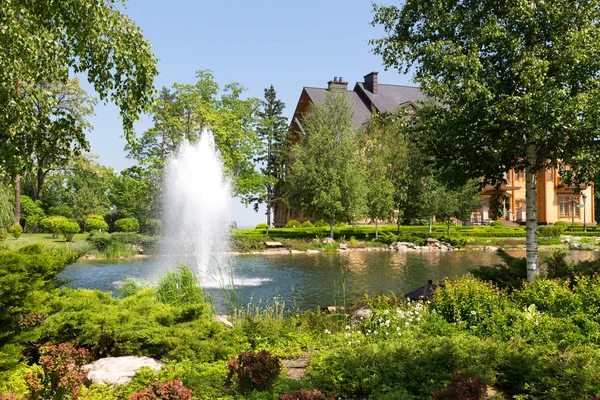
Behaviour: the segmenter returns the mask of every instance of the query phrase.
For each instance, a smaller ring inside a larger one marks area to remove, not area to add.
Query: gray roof
[[[415,103],[426,100],[426,96],[416,87],[396,85],[382,84],[378,84],[378,90],[376,95],[372,93],[364,87],[364,83],[358,82],[357,84],[364,92],[377,109],[379,111],[390,111],[400,106],[410,103]]]
[[[356,124],[362,124],[368,121],[371,114],[371,111],[360,98],[358,94],[354,91],[346,91],[347,98],[350,104],[354,105],[354,113],[353,122]],[[313,103],[320,103],[325,102],[328,90],[324,88],[305,87],[305,89],[310,98]]]

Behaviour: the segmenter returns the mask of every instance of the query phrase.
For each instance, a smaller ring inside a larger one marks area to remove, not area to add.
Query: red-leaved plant
[[[471,374],[459,372],[453,375],[449,384],[436,392],[432,393],[433,398],[436,400],[483,400],[487,399],[487,386],[486,382],[478,378],[473,377]]]
[[[88,359],[89,353],[87,349],[81,348],[77,348],[68,343],[64,343],[57,345],[50,343],[46,343],[39,348],[40,356],[39,363],[41,370],[36,370],[25,375],[25,380],[30,393],[29,400],[49,400],[70,398],[71,399],[77,399],[81,389],[86,379],[86,375],[82,368]]]
[[[272,356],[268,351],[264,350],[258,353],[250,352],[246,352],[239,354],[237,358],[231,358],[228,362],[229,373],[226,382],[227,387],[232,385],[235,376],[238,389],[243,391],[252,389],[263,390],[271,386],[280,374],[281,368],[281,363],[278,357]]]
[[[130,400],[192,400],[192,391],[184,386],[180,380],[171,380],[166,383],[158,382],[154,382],[149,386],[141,390],[140,392],[130,395]]]
[[[291,394],[285,394],[281,395],[280,400],[328,400],[326,396],[321,392],[317,389],[312,391],[308,391],[301,389],[296,392],[297,393]]]

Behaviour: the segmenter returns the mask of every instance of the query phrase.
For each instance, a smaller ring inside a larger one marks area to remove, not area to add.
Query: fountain
[[[161,253],[165,256],[165,261],[171,266],[183,261],[192,267],[196,267],[199,278],[204,281],[214,274],[216,269],[224,268],[227,264],[226,256],[229,231],[231,194],[231,187],[224,175],[223,165],[215,146],[213,134],[208,129],[204,129],[198,142],[194,144],[186,143],[182,145],[176,156],[171,158],[166,169],[164,188],[163,216],[165,231],[165,239]]]

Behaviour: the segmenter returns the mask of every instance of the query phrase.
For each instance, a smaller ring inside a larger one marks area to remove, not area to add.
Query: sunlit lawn
[[[51,234],[45,233],[41,233],[39,234],[23,234],[17,239],[16,239],[9,235],[9,237],[4,241],[0,242],[0,245],[5,245],[9,247],[9,249],[17,249],[24,246],[37,243],[42,243],[49,246],[61,245],[66,243],[61,235],[57,238],[53,238]],[[75,235],[71,243],[72,244],[85,242],[85,240],[88,234],[86,233],[81,233]]]

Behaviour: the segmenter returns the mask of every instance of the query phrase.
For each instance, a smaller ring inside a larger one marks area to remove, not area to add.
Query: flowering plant
[[[279,358],[272,356],[268,351],[264,350],[258,353],[250,352],[246,352],[239,354],[237,358],[230,359],[228,363],[229,374],[226,381],[226,385],[231,386],[234,376],[237,381],[237,385],[240,390],[248,390],[255,389],[262,390],[271,386],[277,378],[281,370],[281,363]]]

